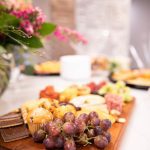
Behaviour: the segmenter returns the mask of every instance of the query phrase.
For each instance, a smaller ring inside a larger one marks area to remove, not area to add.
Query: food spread
[[[39,92],[39,98],[35,100],[31,100],[24,103],[21,107],[21,113],[23,120],[23,122],[27,127],[31,136],[33,137],[33,141],[39,143],[43,143],[46,149],[55,149],[62,148],[65,150],[74,150],[78,147],[89,145],[95,145],[95,147],[102,149],[106,147],[111,141],[111,135],[109,130],[113,124],[117,123],[124,123],[126,122],[125,118],[121,118],[120,116],[122,113],[124,105],[128,105],[133,99],[129,89],[123,82],[119,82],[114,84],[105,81],[98,83],[93,82],[83,85],[72,85],[68,87],[61,91],[57,91],[51,84]]]
[[[112,74],[112,79],[116,81],[119,81],[120,80],[124,81],[129,84],[137,85],[146,86],[150,86],[150,69],[136,69],[132,70],[124,70],[118,71]]]

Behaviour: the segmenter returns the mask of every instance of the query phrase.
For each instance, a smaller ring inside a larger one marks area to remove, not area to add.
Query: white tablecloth
[[[0,99],[0,114],[3,114],[9,112],[9,111],[19,107],[21,104],[27,100],[30,100],[38,98],[39,92],[43,88],[48,85],[54,85],[58,91],[69,85],[73,83],[76,83],[81,84],[86,83],[90,81],[95,81],[97,82],[106,78],[101,76],[93,77],[91,79],[84,81],[67,81],[59,77],[49,77],[51,76],[43,77],[35,77],[31,76],[19,75],[18,74],[17,70],[14,70],[10,83],[7,89]],[[132,89],[132,93],[136,98],[136,104],[129,123],[125,132],[120,146],[120,150],[150,150],[150,116],[149,118],[150,112],[150,92],[139,90]]]

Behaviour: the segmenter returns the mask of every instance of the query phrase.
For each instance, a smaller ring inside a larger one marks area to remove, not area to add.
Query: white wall
[[[102,55],[100,54],[113,55],[121,55],[126,56],[128,55],[129,41],[129,32],[130,10],[130,1],[132,0],[74,0],[75,6],[75,23],[76,29],[80,32],[88,39],[89,43],[87,46],[76,46],[76,49],[78,53],[85,53],[93,55],[95,54]],[[46,18],[50,19],[50,4],[51,0],[33,0],[35,5],[37,5],[43,9],[43,11],[49,16]],[[59,0],[56,0],[58,3],[59,4]],[[63,5],[67,5],[67,0],[66,0],[66,4]],[[70,19],[72,18],[68,18],[66,19]]]
[[[111,54],[116,55],[120,54],[124,55],[128,55],[129,37],[129,31],[130,9],[130,0],[76,0],[76,16],[77,28],[81,33],[87,37],[89,41],[89,46],[80,48],[80,52],[84,52],[92,54],[99,54],[103,53],[109,55]]]

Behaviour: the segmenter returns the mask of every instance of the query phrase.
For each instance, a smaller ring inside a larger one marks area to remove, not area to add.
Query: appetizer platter
[[[119,62],[120,61],[114,60],[105,56],[100,56],[92,58],[91,64],[92,68],[92,71],[95,72],[100,72],[104,71],[111,72],[115,70],[121,69],[122,68]]]
[[[124,82],[119,82],[110,86],[110,83],[104,81],[97,84],[93,82],[89,83],[85,85],[72,85],[59,92],[52,86],[48,86],[44,89],[40,91],[38,99],[25,102],[19,109],[8,114],[4,115],[0,117],[0,131],[1,135],[0,140],[0,146],[8,149],[23,150],[29,150],[55,149],[74,150],[78,149],[83,150],[99,150],[97,149],[113,150],[118,148],[121,137],[128,122],[135,103],[134,97],[131,95],[130,90],[125,84]]]
[[[20,69],[23,74],[39,76],[47,76],[56,75],[60,75],[60,69],[61,65],[60,61],[54,60],[50,60],[52,61],[47,61],[42,63],[36,64],[24,65],[20,66]],[[116,62],[107,58],[108,57],[100,57],[96,58],[92,58],[91,61],[91,69],[94,74],[96,74],[100,72],[109,72],[118,68],[119,68],[119,64]]]
[[[112,73],[111,75],[110,73],[109,79],[114,82],[120,81],[120,80],[125,82],[126,84],[127,85],[134,88],[140,89],[144,89],[146,90],[150,88],[150,69],[136,69],[132,70],[124,70]]]
[[[29,75],[43,76],[58,75],[60,74],[60,62],[58,61],[47,61],[39,64],[31,65],[21,66],[20,68],[22,73]]]

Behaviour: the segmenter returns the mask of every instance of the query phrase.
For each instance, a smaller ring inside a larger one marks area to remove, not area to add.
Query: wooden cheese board
[[[126,119],[126,122],[124,123],[114,123],[111,129],[110,130],[111,136],[112,134],[112,139],[110,143],[105,150],[118,150],[119,148],[120,143],[124,132],[126,127],[129,122],[129,117],[130,117],[135,104],[135,100],[133,100],[133,101],[127,104],[123,107],[123,112],[121,116],[122,117]],[[34,142],[31,137],[29,138],[24,139],[12,142],[6,143],[5,144],[0,136],[0,150],[5,150],[6,147],[6,149],[15,150],[43,150],[45,149],[43,144],[39,144],[35,143]],[[99,149],[91,145],[88,146],[84,147],[81,147],[76,150],[97,150]]]

